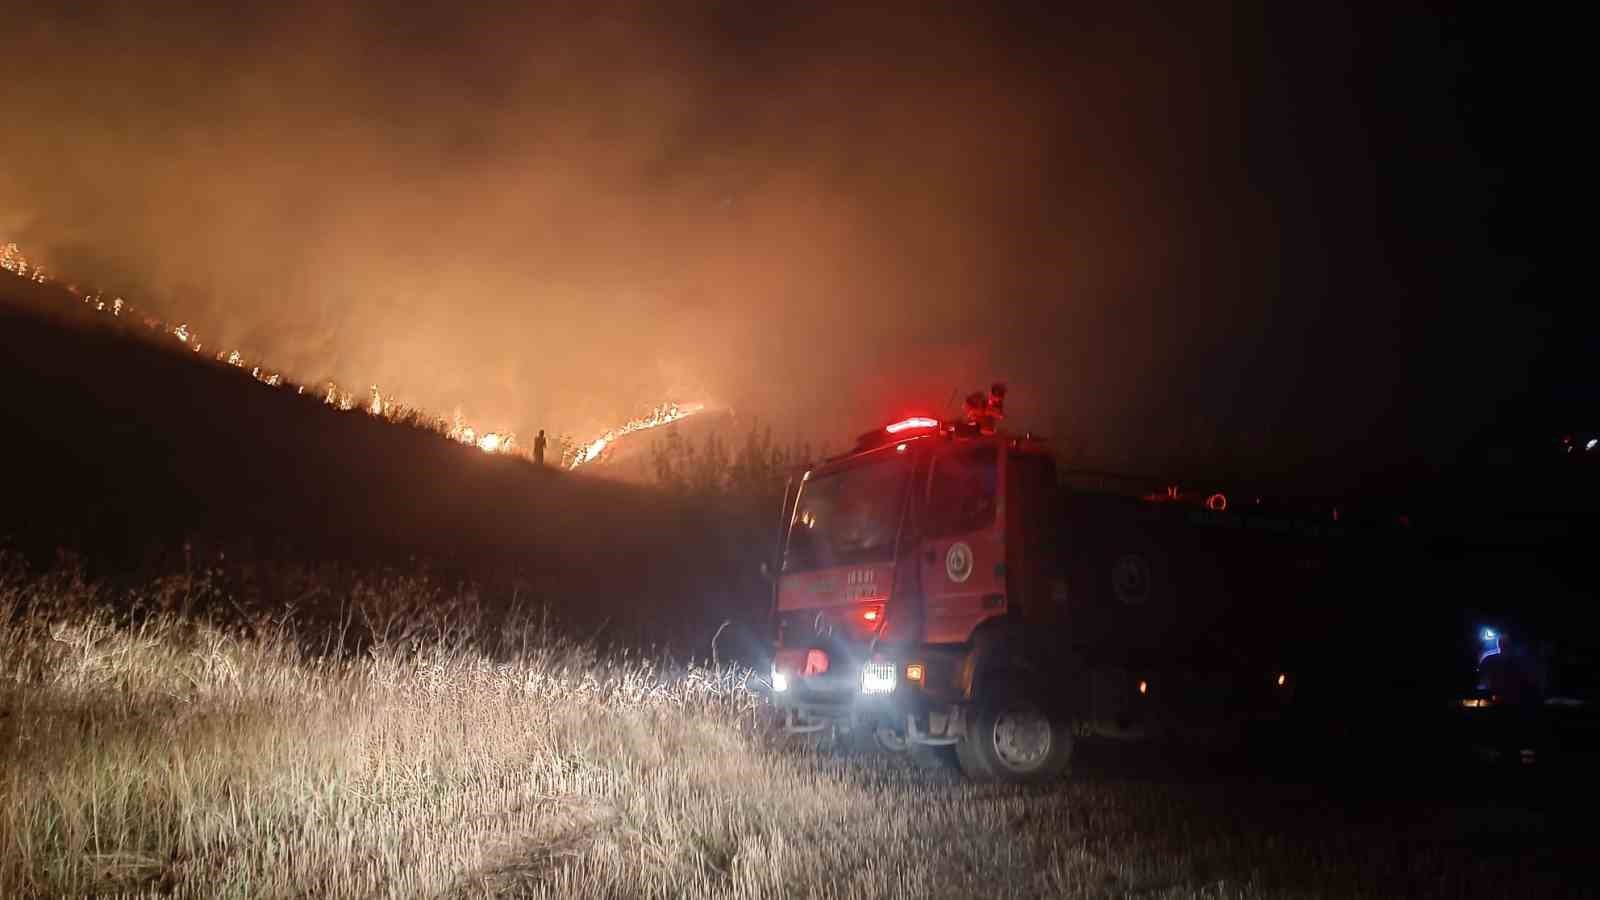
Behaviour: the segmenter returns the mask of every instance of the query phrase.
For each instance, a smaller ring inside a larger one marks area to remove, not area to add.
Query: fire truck
[[[1349,691],[1349,681],[1318,680],[1311,671],[1350,673],[1363,650],[1337,638],[1357,607],[1327,599],[1351,583],[1329,574],[1350,524],[1336,507],[1291,516],[1260,500],[1095,472],[1060,471],[1044,440],[1003,430],[1005,386],[969,396],[961,419],[912,415],[862,434],[851,451],[796,474],[786,491],[773,578],[771,696],[789,732],[841,732],[926,759],[952,758],[971,779],[1029,782],[1056,778],[1069,766],[1076,737],[1206,733],[1278,717],[1305,691]],[[1355,593],[1378,603],[1377,594],[1403,588],[1394,578]],[[1369,650],[1382,635],[1361,638]]]

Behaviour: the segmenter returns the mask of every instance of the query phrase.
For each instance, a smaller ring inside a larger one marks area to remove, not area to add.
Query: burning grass
[[[443,596],[424,580],[400,578],[352,588],[339,620],[309,635],[290,619],[232,613],[227,620],[184,612],[211,588],[187,577],[164,580],[130,598],[86,582],[69,570],[41,577],[0,576],[0,896],[125,892],[207,896],[1104,896],[1266,896],[1367,893],[1467,893],[1528,885],[1526,871],[1473,871],[1390,840],[1373,845],[1347,833],[1318,845],[1298,845],[1216,809],[1207,795],[1156,784],[1086,778],[1043,792],[974,785],[884,759],[863,760],[788,748],[774,739],[742,670],[678,666],[627,654],[609,655],[558,638],[536,615],[487,622],[466,598]]]

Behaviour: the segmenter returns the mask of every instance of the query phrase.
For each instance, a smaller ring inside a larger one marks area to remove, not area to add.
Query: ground
[[[338,636],[300,634],[290,618],[195,615],[192,579],[165,579],[136,598],[114,597],[70,574],[0,579],[0,895],[158,894],[184,896],[1190,897],[1583,895],[1586,832],[1567,819],[1588,810],[1586,769],[1406,759],[1376,739],[1329,750],[1344,766],[1267,765],[1180,748],[1084,742],[1070,779],[1040,789],[974,784],[885,755],[857,755],[778,735],[748,671],[603,652],[553,636],[537,616],[484,627],[455,603],[405,579],[356,593]],[[405,593],[431,598],[426,617],[400,623],[369,604],[420,610]]]

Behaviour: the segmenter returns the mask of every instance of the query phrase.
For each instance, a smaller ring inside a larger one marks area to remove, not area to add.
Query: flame
[[[383,394],[377,385],[370,385],[369,403],[357,405],[357,395],[329,380],[321,393],[322,403],[346,411],[359,410],[366,414],[435,429],[447,438],[491,454],[512,454],[532,459],[532,453],[517,446],[514,433],[507,431],[481,432],[464,420],[459,408],[448,422]],[[602,456],[614,441],[628,434],[672,423],[704,410],[702,403],[681,404],[669,403],[655,408],[650,413],[608,430],[576,450],[566,468],[575,469]],[[108,304],[100,293],[92,291],[80,293],[76,285],[68,283],[69,292],[96,311],[120,318],[125,311],[153,332],[169,334],[197,355],[204,345],[186,321],[173,326],[117,296]],[[282,374],[247,358],[238,350],[215,352],[214,360],[247,371],[253,380],[275,389],[286,384]],[[43,267],[31,264],[14,243],[0,244],[0,268],[17,276],[42,283],[46,281]],[[306,395],[306,384],[294,384],[296,395]]]
[[[704,403],[679,404],[671,403],[655,408],[650,415],[639,417],[607,431],[579,449],[567,468],[576,469],[584,464],[599,458],[612,442],[628,434],[672,423],[704,410]]]
[[[453,413],[452,422],[445,435],[450,439],[458,442],[471,445],[476,444],[476,432],[470,425],[466,424],[459,409]]]
[[[30,268],[30,264],[27,258],[21,251],[16,243],[12,242],[0,247],[0,269],[9,272],[18,277],[38,283],[46,283],[48,279],[42,266],[34,265]]]

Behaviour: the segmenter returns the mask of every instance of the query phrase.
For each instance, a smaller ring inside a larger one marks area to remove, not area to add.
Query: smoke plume
[[[1007,377],[1017,413],[1113,455],[1149,439],[1153,424],[1181,419],[1178,430],[1264,434],[1289,405],[1295,378],[1257,377],[1269,331],[1297,337],[1313,315],[1279,316],[1282,197],[1292,164],[1253,170],[1254,158],[1297,146],[1284,128],[1258,124],[1280,108],[1264,38],[1250,21],[1128,13],[1080,17],[975,4],[868,11],[779,3],[557,4],[492,12],[456,5],[281,3],[252,8],[77,6],[11,15],[0,39],[0,102],[8,123],[0,143],[0,226],[51,269],[120,292],[305,381],[329,377],[445,412],[458,407],[487,428],[588,432],[673,399],[747,410],[825,442],[912,408],[946,411],[950,397]],[[1373,392],[1341,417],[1374,416]]]

